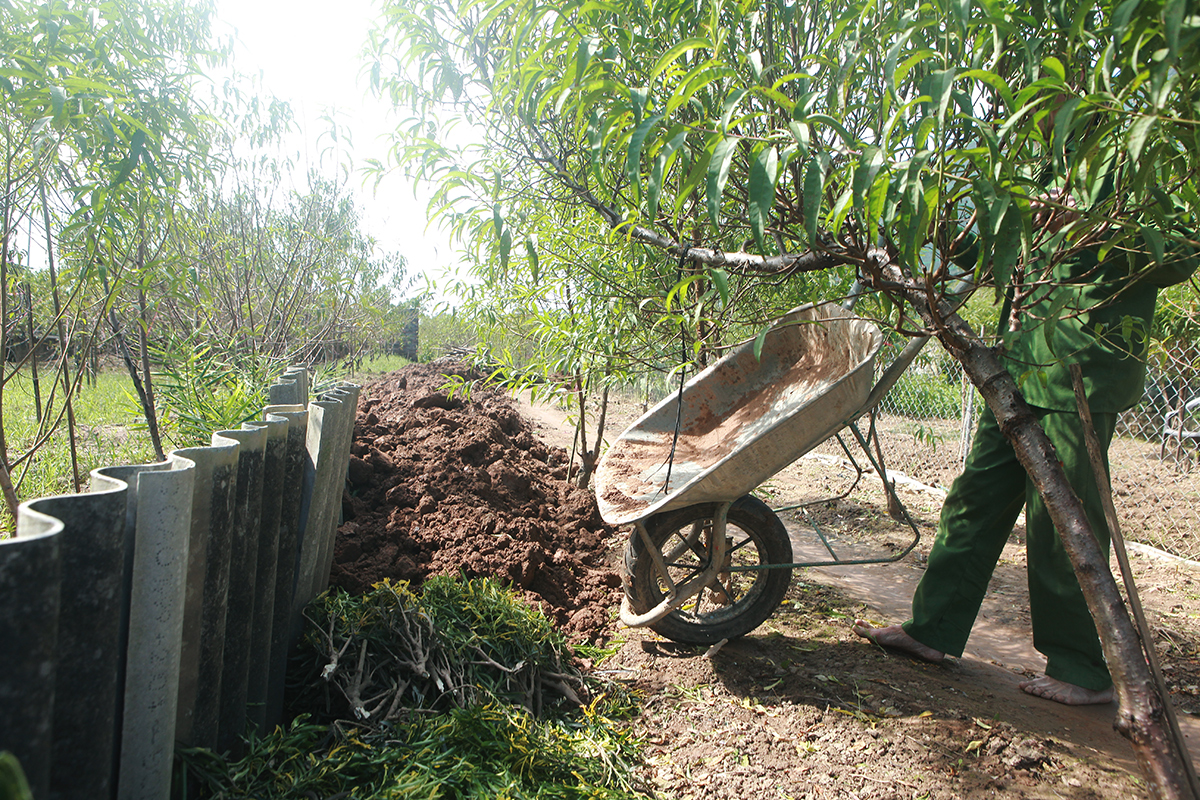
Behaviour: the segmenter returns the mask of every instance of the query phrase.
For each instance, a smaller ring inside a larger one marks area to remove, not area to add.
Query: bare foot
[[[944,658],[944,654],[917,641],[904,631],[900,625],[894,625],[883,627],[875,627],[863,620],[859,619],[854,622],[853,631],[858,635],[872,642],[885,647],[901,651],[922,660],[934,663],[940,663]]]
[[[1111,686],[1103,690],[1091,690],[1043,675],[1017,684],[1026,693],[1066,705],[1110,704],[1114,697],[1114,690]]]

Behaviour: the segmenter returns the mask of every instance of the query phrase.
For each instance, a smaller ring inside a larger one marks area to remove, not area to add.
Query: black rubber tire
[[[710,588],[650,627],[661,635],[679,643],[705,645],[742,636],[753,630],[769,617],[782,601],[790,584],[792,571],[790,566],[772,569],[726,573],[721,580],[725,595]],[[783,524],[765,503],[749,495],[733,502],[727,517],[727,537],[734,541],[729,553],[735,564],[790,564],[793,560],[790,540]],[[625,552],[626,593],[634,613],[644,613],[659,604],[666,595],[650,555],[639,534],[635,530]],[[696,523],[710,527],[719,504],[709,503],[696,505],[653,516],[645,523],[650,537],[667,554],[671,551],[670,539],[683,546]],[[686,549],[667,564],[678,586],[705,568],[707,556],[703,534],[697,547]]]

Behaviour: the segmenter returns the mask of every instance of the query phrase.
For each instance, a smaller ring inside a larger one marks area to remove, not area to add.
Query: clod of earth
[[[617,532],[600,519],[593,494],[568,482],[566,452],[540,442],[504,393],[476,387],[469,397],[447,394],[448,374],[475,381],[482,377],[460,363],[414,364],[364,386],[358,411],[331,583],[357,595],[384,578],[408,580],[415,586],[436,573],[503,580],[540,608],[572,639],[607,640],[614,630],[610,610],[619,604],[620,581],[612,548],[618,542]]]

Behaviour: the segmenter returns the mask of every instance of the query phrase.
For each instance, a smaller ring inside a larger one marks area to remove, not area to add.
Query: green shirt
[[[1098,249],[1086,250],[1053,266],[1052,285],[1035,291],[1020,315],[1021,329],[1004,334],[1005,363],[1030,405],[1052,410],[1071,411],[1077,410],[1069,368],[1070,363],[1080,364],[1086,393],[1091,411],[1116,413],[1130,408],[1142,400],[1145,372],[1144,357],[1158,289],[1186,280],[1198,268],[1195,252],[1168,252],[1164,263],[1155,267],[1145,255],[1130,256],[1118,246],[1113,248],[1102,263],[1098,259]]]

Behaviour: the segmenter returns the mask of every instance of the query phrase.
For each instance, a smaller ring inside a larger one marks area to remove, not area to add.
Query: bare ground
[[[1148,796],[1127,741],[1113,731],[1116,705],[1072,709],[1023,694],[1016,683],[1045,664],[1030,642],[1021,529],[1007,547],[964,657],[937,667],[884,651],[852,635],[848,623],[858,615],[879,622],[902,621],[926,554],[943,495],[935,489],[901,484],[898,491],[925,540],[911,553],[894,564],[810,569],[797,573],[784,605],[758,630],[715,651],[678,645],[646,630],[622,630],[622,648],[600,668],[644,693],[645,709],[636,726],[651,744],[644,779],[664,798],[981,798],[985,797],[1084,798]],[[1200,753],[1200,571],[1196,563],[1133,552],[1136,581],[1148,613],[1173,700],[1193,753]],[[799,559],[822,555],[812,526],[819,525],[844,557],[898,552],[913,534],[889,518],[878,479],[868,473],[849,496],[783,515]],[[842,493],[855,476],[841,447],[828,443],[763,485],[759,493],[776,508]],[[892,448],[919,448],[919,484],[948,486],[956,470],[954,455],[931,445],[937,437],[885,437],[885,455],[894,463]],[[524,402],[519,406],[546,442],[571,449],[571,431],[559,409]],[[642,410],[627,404],[610,410],[609,431],[613,437]]]

